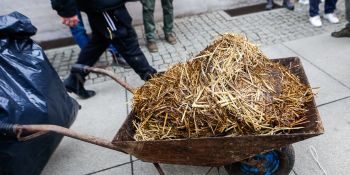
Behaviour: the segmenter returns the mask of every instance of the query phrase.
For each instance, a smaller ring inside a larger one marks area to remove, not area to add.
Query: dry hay
[[[216,136],[255,135],[266,134],[286,133],[294,129],[301,129],[300,124],[307,122],[303,115],[306,111],[304,103],[310,101],[313,95],[310,88],[302,83],[284,67],[271,61],[253,44],[249,43],[245,37],[235,34],[228,33],[220,36],[212,44],[202,51],[194,58],[184,63],[175,65],[163,74],[156,76],[135,91],[133,101],[133,109],[137,119],[133,121],[136,132],[134,136],[135,140],[150,140],[207,137]]]

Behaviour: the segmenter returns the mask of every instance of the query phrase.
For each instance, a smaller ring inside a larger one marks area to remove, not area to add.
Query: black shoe
[[[294,4],[289,0],[283,0],[283,7],[287,8],[289,10],[294,10]]]
[[[145,74],[144,75],[142,79],[145,81],[147,81],[153,77],[154,76],[156,76],[157,72],[155,69],[153,70],[151,71],[153,72],[148,72]]]
[[[83,99],[86,99],[91,97],[95,95],[96,94],[95,91],[90,90],[86,90],[83,85],[84,81],[84,79],[81,75],[77,74],[70,74],[68,78],[66,78],[63,82],[67,91],[71,93],[75,93],[78,96]]]
[[[126,69],[130,69],[131,68],[130,66],[122,56],[118,54],[119,55],[112,54],[113,61],[112,64],[114,66],[118,66],[122,67]]]
[[[267,3],[265,7],[266,10],[271,10],[273,8],[274,4],[273,5],[273,0],[267,0]]]
[[[343,37],[350,37],[350,28],[346,27],[344,28],[339,31],[331,33],[331,36],[334,37],[338,38]]]

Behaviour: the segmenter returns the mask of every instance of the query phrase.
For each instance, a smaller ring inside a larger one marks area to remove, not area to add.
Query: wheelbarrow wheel
[[[257,155],[244,161],[227,165],[224,166],[229,175],[245,175],[250,174],[255,175],[263,175],[267,174],[280,175],[289,175],[294,165],[295,159],[295,154],[292,144],[287,146],[267,153]]]

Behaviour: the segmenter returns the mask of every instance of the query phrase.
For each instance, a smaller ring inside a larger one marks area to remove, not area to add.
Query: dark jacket
[[[106,11],[107,10],[117,9],[118,8],[124,6],[126,0],[51,0],[52,8],[56,10],[58,14],[62,17],[71,17],[77,14],[77,10],[80,10],[89,13]]]

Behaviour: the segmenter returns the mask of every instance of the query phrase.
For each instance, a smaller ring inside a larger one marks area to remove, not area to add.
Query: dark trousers
[[[320,0],[310,0],[310,4],[309,13],[310,17],[313,17],[319,15],[319,8]],[[333,13],[336,8],[336,6],[337,0],[325,0],[325,6],[324,10],[325,14]]]
[[[141,79],[145,80],[152,74],[156,73],[156,70],[150,66],[148,62],[140,48],[137,38],[137,35],[131,24],[132,19],[125,7],[114,10],[108,11],[107,12],[111,20],[107,21],[102,13],[87,13],[92,32],[92,36],[91,39],[85,47],[81,51],[78,58],[77,63],[92,66],[97,62],[99,58],[106,49],[110,43],[117,48],[120,54],[124,57],[127,62],[141,78]],[[117,30],[114,30],[109,26],[112,21]]]

